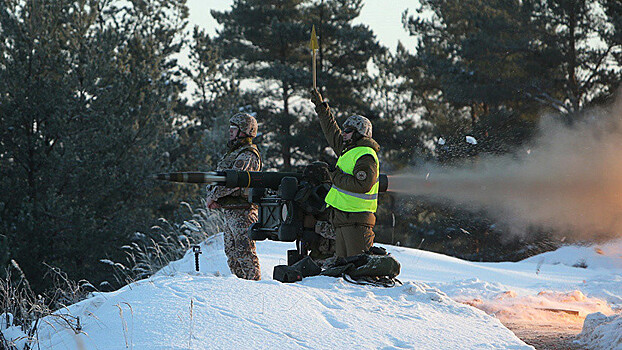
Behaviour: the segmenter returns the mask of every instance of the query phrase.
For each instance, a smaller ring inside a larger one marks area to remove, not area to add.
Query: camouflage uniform
[[[227,261],[231,272],[240,278],[257,280],[261,278],[260,266],[256,252],[255,242],[249,239],[247,232],[250,225],[257,221],[258,215],[257,207],[247,202],[247,191],[240,188],[229,188],[211,185],[208,189],[207,200],[211,199],[217,202],[224,210],[225,222],[224,239]],[[254,171],[261,171],[261,159],[257,147],[252,144],[252,136],[234,141],[229,150],[218,163],[217,171],[229,170]]]
[[[260,267],[256,251],[255,242],[250,239],[247,233],[248,229],[258,218],[257,208],[255,207],[249,210],[245,209],[228,209],[224,210],[225,222],[224,236],[225,250],[228,260],[227,261],[230,269],[237,277],[252,280],[261,280],[261,274]]]
[[[335,242],[336,236],[335,231],[333,227],[329,221],[317,221],[315,225],[315,232],[321,237],[319,237],[312,253],[313,256],[315,252],[314,260],[321,266],[324,266],[330,258],[334,257],[335,251]]]

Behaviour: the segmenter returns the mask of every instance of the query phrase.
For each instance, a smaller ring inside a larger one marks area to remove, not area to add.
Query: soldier
[[[247,199],[246,191],[240,188],[227,188],[223,186],[208,186],[207,205],[209,209],[224,208],[225,230],[224,234],[225,250],[231,272],[240,278],[252,280],[260,280],[261,276],[259,263],[256,251],[255,242],[249,239],[247,232],[251,224],[257,221],[258,215],[257,206],[250,204]],[[256,136],[258,127],[256,119],[247,113],[237,113],[230,120],[228,151],[217,164],[217,171],[227,170],[256,171],[261,171],[261,158],[257,147],[252,143],[252,139]]]
[[[318,114],[323,132],[329,144],[338,156],[336,171],[331,172],[332,186],[325,200],[330,209],[329,219],[335,231],[336,237],[335,248],[337,257],[344,257],[356,255],[367,252],[372,246],[375,235],[373,231],[376,219],[374,214],[377,207],[379,164],[377,153],[379,146],[377,142],[372,139],[372,124],[367,118],[357,115],[350,116],[343,124],[343,131],[339,128],[327,103],[323,101],[322,96],[315,88],[312,92],[312,101]]]

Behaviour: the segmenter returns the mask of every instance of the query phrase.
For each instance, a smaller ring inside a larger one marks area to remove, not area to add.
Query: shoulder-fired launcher
[[[299,181],[303,180],[303,174],[295,172],[262,172],[246,171],[227,170],[216,172],[183,172],[161,173],[154,176],[155,179],[175,182],[219,185],[231,188],[268,188],[276,190],[278,189],[282,179],[286,177],[294,177]],[[388,188],[388,178],[386,174],[379,174],[379,192],[386,192]]]

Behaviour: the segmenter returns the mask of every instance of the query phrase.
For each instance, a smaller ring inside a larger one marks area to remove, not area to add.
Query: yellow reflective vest
[[[326,203],[331,206],[342,211],[349,212],[370,212],[375,213],[377,209],[378,190],[379,186],[378,178],[368,193],[357,193],[345,190],[333,185],[330,190],[325,199]],[[379,164],[377,155],[374,149],[370,147],[355,147],[340,156],[337,162],[337,168],[346,174],[353,175],[354,168],[358,159],[363,156],[370,155],[376,160],[376,173],[379,174]]]

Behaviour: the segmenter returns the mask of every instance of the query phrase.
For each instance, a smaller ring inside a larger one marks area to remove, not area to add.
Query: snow
[[[622,315],[613,315],[608,317],[601,313],[595,313],[587,316],[581,333],[579,337],[579,342],[587,346],[592,349],[622,349]]]
[[[499,322],[505,318],[521,319],[531,322],[581,322],[588,315],[580,340],[587,348],[612,348],[620,338],[620,311],[622,304],[622,269],[616,264],[618,242],[600,247],[567,247],[516,263],[477,263],[415,249],[382,245],[403,264],[400,279],[405,285],[387,289],[376,287],[352,285],[340,279],[321,276],[307,278],[295,284],[282,284],[271,279],[273,266],[285,263],[286,250],[294,248],[292,243],[264,241],[257,244],[264,280],[257,282],[238,279],[230,274],[223,251],[222,235],[217,235],[202,244],[199,273],[194,272],[194,253],[188,252],[182,260],[173,262],[149,279],[141,280],[112,293],[98,293],[91,298],[71,306],[44,320],[38,334],[40,349],[105,349],[234,348],[239,349],[272,348],[348,348],[485,349],[532,349]],[[588,268],[571,267],[577,257],[584,258]],[[76,317],[80,317],[82,332],[74,332]]]
[[[566,246],[554,251],[541,254],[524,260],[526,262],[535,262],[543,259],[546,264],[556,265],[561,264],[568,266],[583,265],[592,269],[605,269],[622,270],[622,239],[612,241],[601,245],[581,246]]]
[[[474,145],[478,144],[477,143],[477,141],[474,137],[470,136],[466,136],[465,138],[467,143]]]
[[[13,342],[17,348],[21,349],[25,347],[28,342],[28,338],[26,334],[21,330],[21,328],[13,325],[14,316],[10,313],[4,313],[0,314],[0,331],[5,339],[7,339]]]
[[[26,334],[22,331],[20,327],[12,326],[1,330],[3,337],[13,344],[13,345],[19,349],[24,349],[27,344],[31,346],[29,342]]]
[[[11,313],[5,313],[7,312],[0,314],[0,330],[2,330],[7,329],[7,328],[12,326],[14,317]]]

